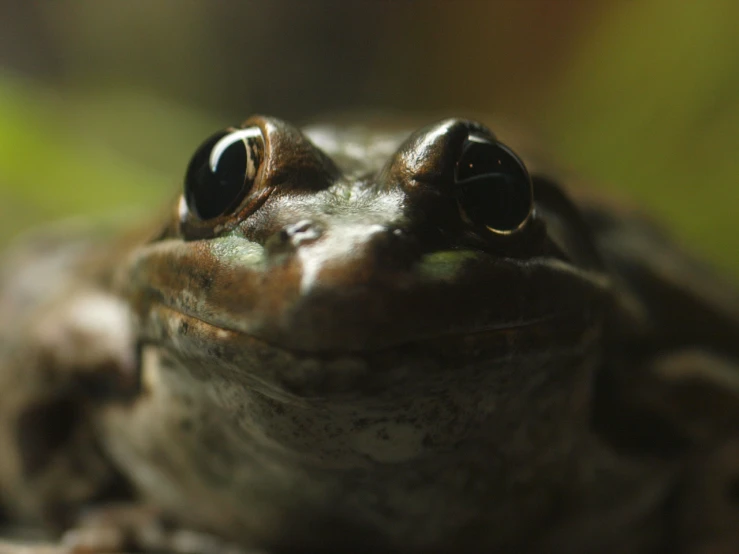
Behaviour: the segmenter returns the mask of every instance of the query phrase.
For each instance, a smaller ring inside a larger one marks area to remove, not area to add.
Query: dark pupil
[[[242,135],[234,132],[220,132],[210,138],[201,145],[192,158],[187,169],[185,183],[185,197],[189,208],[198,218],[206,220],[225,214],[236,208],[251,184],[247,178],[247,145]],[[223,139],[230,135],[234,136],[230,145],[227,138],[225,143],[220,144],[218,157],[211,162],[211,158],[214,147]]]
[[[458,201],[465,214],[473,223],[482,225],[498,231],[514,231],[528,218],[533,200],[530,178],[522,162],[507,148],[501,144],[487,139],[470,138],[465,144],[457,168],[456,179]]]

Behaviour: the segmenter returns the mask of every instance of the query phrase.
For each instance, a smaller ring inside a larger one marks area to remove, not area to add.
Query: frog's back
[[[578,204],[598,251],[616,286],[622,287],[633,317],[611,322],[611,340],[603,367],[596,374],[593,413],[594,428],[615,448],[637,458],[688,459],[665,508],[672,516],[667,544],[676,552],[703,552],[707,543],[718,552],[734,552],[739,546],[739,513],[736,502],[736,485],[739,480],[739,289],[715,270],[680,246],[669,234],[638,210],[622,202],[610,202],[599,194],[585,193]]]
[[[604,203],[591,200],[583,204],[583,211],[600,250],[610,269],[642,303],[650,321],[650,341],[654,349],[684,348],[692,346],[708,348],[716,353],[739,357],[739,292],[735,283],[731,283],[714,269],[679,246],[669,234],[635,210],[625,207],[615,208]]]

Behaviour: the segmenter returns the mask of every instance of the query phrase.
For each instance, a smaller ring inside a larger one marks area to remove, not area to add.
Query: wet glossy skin
[[[611,234],[626,216],[609,216],[596,202],[578,206],[547,176],[530,167],[534,203],[521,221],[497,230],[461,196],[458,181],[468,140],[495,141],[490,131],[475,122],[445,120],[413,133],[319,126],[300,131],[278,120],[258,117],[243,123],[261,140],[252,169],[253,187],[221,216],[200,218],[196,199],[187,190],[154,240],[127,242],[112,254],[93,247],[83,289],[101,291],[100,309],[124,335],[102,354],[115,350],[116,386],[126,397],[89,401],[82,429],[91,428],[107,459],[133,484],[139,496],[164,509],[182,525],[208,530],[246,545],[301,551],[319,548],[376,551],[444,551],[484,547],[588,552],[628,546],[635,552],[654,552],[668,525],[655,515],[669,496],[692,436],[680,428],[682,412],[639,420],[644,438],[608,425],[637,411],[631,404],[608,411],[593,408],[623,401],[620,388],[656,358],[688,343],[710,353],[736,356],[739,332],[733,294],[690,274],[691,263],[676,255],[677,278]],[[620,368],[600,403],[600,384],[613,366]],[[644,244],[660,244],[656,234],[643,228]],[[670,294],[643,293],[656,285]]]
[[[512,328],[525,335],[524,328],[568,324],[583,327],[583,316],[609,285],[594,265],[598,263],[588,237],[576,237],[584,246],[566,253],[557,242],[561,237],[549,235],[538,210],[515,235],[500,235],[464,219],[456,202],[453,174],[461,146],[476,125],[449,120],[415,134],[394,153],[371,159],[342,159],[344,152],[331,152],[348,167],[343,170],[294,129],[269,120],[258,120],[267,139],[265,161],[242,211],[203,222],[192,215],[182,201],[178,217],[165,239],[139,249],[121,277],[129,288],[124,292],[147,310],[170,309],[198,320],[191,323],[204,329],[225,329],[291,351],[321,354],[373,351],[410,343]]]
[[[609,298],[607,280],[591,268],[593,260],[570,260],[547,233],[537,212],[516,235],[499,235],[464,221],[454,198],[453,174],[463,143],[478,125],[449,120],[423,130],[372,159],[351,159],[351,142],[340,142],[335,163],[294,129],[276,121],[256,119],[266,139],[264,163],[245,211],[203,224],[181,209],[167,237],[137,251],[121,276],[141,323],[142,339],[155,345],[144,349],[144,383],[166,398],[136,405],[133,413],[111,409],[110,449],[126,466],[150,465],[152,446],[183,427],[180,414],[141,435],[129,419],[158,420],[173,409],[172,391],[178,389],[224,428],[216,431],[187,416],[194,430],[183,437],[185,453],[164,453],[169,458],[198,459],[208,473],[187,466],[174,478],[151,465],[141,488],[173,496],[173,506],[190,500],[197,486],[205,489],[201,505],[217,512],[197,514],[216,525],[228,502],[235,502],[233,517],[255,533],[264,533],[263,512],[289,526],[294,510],[318,518],[308,528],[356,513],[347,524],[379,528],[394,543],[420,546],[458,535],[460,527],[487,520],[500,506],[499,473],[505,466],[526,464],[526,473],[547,467],[543,482],[559,478],[565,466],[549,459],[529,460],[535,449],[571,449],[577,427],[585,424],[584,391]],[[224,480],[236,498],[223,498],[208,479]],[[203,456],[201,444],[212,441],[224,445],[219,455]],[[515,497],[537,494],[525,483]],[[532,403],[541,414],[524,415]],[[552,391],[568,381],[566,393]],[[295,534],[299,544],[313,539]],[[544,435],[535,442],[526,433]]]

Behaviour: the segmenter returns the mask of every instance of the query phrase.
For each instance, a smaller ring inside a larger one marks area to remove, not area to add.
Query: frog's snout
[[[287,259],[298,266],[301,277],[300,289],[304,293],[316,286],[333,287],[365,285],[394,270],[403,270],[412,266],[420,258],[415,242],[400,229],[389,224],[362,222],[337,224],[332,225],[312,220],[302,220],[284,227],[267,240],[265,246],[269,258],[276,263],[284,263]]]
[[[285,226],[267,240],[265,245],[268,255],[273,255],[296,250],[306,245],[312,244],[323,236],[324,232],[324,226],[313,220],[305,219]]]

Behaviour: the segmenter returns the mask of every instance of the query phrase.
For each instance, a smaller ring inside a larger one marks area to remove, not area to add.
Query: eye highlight
[[[470,135],[464,144],[455,170],[455,189],[458,205],[463,217],[471,224],[484,227],[495,234],[510,234],[523,227],[532,212],[533,204],[533,193],[531,179],[522,161],[506,146],[492,139],[478,135]]]
[[[189,163],[185,177],[185,199],[189,210],[201,220],[207,220],[235,212],[252,187],[260,164],[263,158],[264,142],[261,131],[255,126],[243,129],[222,131],[208,138],[196,151]]]

